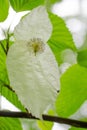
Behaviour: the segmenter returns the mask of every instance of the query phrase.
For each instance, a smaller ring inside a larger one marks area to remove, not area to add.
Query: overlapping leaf
[[[63,1],[61,0],[50,0],[52,4],[53,3]]]
[[[10,0],[10,3],[14,10],[18,12],[26,10],[30,10],[40,5],[43,5],[44,4],[44,0]]]
[[[43,5],[47,3],[50,4],[54,4],[55,2],[59,2],[62,0],[10,0],[11,6],[12,6],[14,10],[18,12],[26,10],[30,10],[40,5]]]
[[[73,41],[72,36],[67,27],[66,26],[65,22],[59,17],[51,13],[49,13],[49,16],[51,20],[53,26],[53,30],[52,35],[49,41],[48,42],[48,43],[52,49],[55,55],[57,60],[58,60],[58,64],[59,63],[63,62],[61,60],[61,52],[66,49],[71,49],[75,51],[76,51],[76,48]]]
[[[83,50],[79,52],[78,53],[77,59],[78,63],[82,66],[87,67],[87,49],[86,49],[84,50]]]
[[[0,0],[0,22],[2,22],[7,18],[8,14],[9,5],[9,1],[7,0]]]
[[[53,126],[54,123],[53,122],[45,121],[38,121],[38,125],[41,130],[51,130]],[[53,110],[49,110],[48,115],[55,115]]]
[[[76,65],[74,65],[70,68],[62,75],[61,80],[61,90],[56,102],[56,108],[58,115],[62,116],[63,117],[68,117],[76,112],[85,100],[87,100],[87,68],[79,66],[77,63]]]
[[[0,130],[23,130],[20,122],[19,119],[8,118],[0,117]]]
[[[5,83],[3,84],[9,84],[9,82],[7,74],[5,62],[6,60],[6,52],[5,48],[6,44],[6,41],[0,41],[0,82],[4,83],[3,82]]]
[[[6,43],[7,45],[6,41],[7,42],[6,40],[2,41],[0,43],[0,92],[3,96],[17,107],[22,110],[25,110],[24,107],[23,107],[18,99],[17,94],[16,96],[15,92],[13,92],[9,89],[7,88],[10,87],[10,85],[7,73],[6,66],[6,62],[5,64],[6,60],[6,54],[4,50],[3,51],[3,47],[6,48]]]
[[[87,49],[87,32],[83,43],[83,44],[79,49],[80,51],[83,50]]]
[[[52,122],[44,121],[45,122],[38,121],[38,124],[41,129],[42,130],[51,130],[52,129],[53,123]]]

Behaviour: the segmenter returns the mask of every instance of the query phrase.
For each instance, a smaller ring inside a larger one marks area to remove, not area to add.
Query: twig
[[[6,49],[6,53],[8,53],[9,47],[9,34],[10,26],[7,32],[7,37],[6,42],[7,40]]]
[[[80,121],[76,120],[70,119],[59,117],[46,115],[42,115],[43,119],[43,120],[47,121],[56,122],[58,123],[70,125],[76,127],[83,128],[87,128],[87,122]],[[6,117],[19,118],[23,118],[34,119],[39,120],[39,118],[37,118],[28,113],[24,112],[14,112],[4,111],[0,111],[0,117]]]

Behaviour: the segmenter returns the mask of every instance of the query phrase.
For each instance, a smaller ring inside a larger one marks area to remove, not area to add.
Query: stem
[[[7,35],[7,39],[6,42],[7,40],[6,49],[6,53],[8,53],[9,47],[9,32]]]
[[[87,122],[80,121],[76,120],[70,119],[59,117],[47,115],[42,115],[43,119],[43,120],[47,121],[56,122],[58,123],[70,125],[76,127],[83,128],[87,128]],[[40,119],[33,116],[29,113],[23,112],[14,112],[4,111],[0,111],[0,117],[6,117],[19,118],[24,118],[33,119],[40,120]]]

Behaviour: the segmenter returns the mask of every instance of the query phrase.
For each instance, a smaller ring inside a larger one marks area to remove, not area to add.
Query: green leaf
[[[39,121],[37,122],[40,129],[41,130],[51,130],[53,126],[54,123],[53,122],[45,121]],[[48,112],[48,115],[50,115],[54,116],[55,114],[53,110],[51,108]]]
[[[2,22],[6,19],[8,15],[9,5],[9,1],[7,0],[0,0],[0,22]]]
[[[53,26],[53,30],[52,35],[49,41],[48,42],[49,45],[53,51],[58,62],[59,63],[63,62],[61,60],[61,52],[66,49],[73,49],[71,50],[76,51],[76,48],[73,41],[72,36],[67,27],[66,26],[66,25],[63,19],[59,17],[58,16],[51,13],[49,13],[49,17],[51,21]]]
[[[0,91],[1,89],[0,93],[9,101],[14,105],[16,105],[14,106],[20,109],[20,110],[25,111],[25,108],[24,107],[19,100],[18,97],[15,92],[13,92],[6,87],[2,85],[2,87],[0,83],[0,85]]]
[[[80,64],[82,66],[87,67],[87,34],[86,34],[84,42],[82,46],[80,47],[77,58],[78,64]]]
[[[40,5],[43,5],[44,4],[44,0],[10,0],[11,5],[15,11],[20,12],[21,11],[30,10]]]
[[[52,122],[44,121],[38,121],[38,125],[40,129],[41,130],[51,130],[53,125],[53,123]]]
[[[23,130],[20,122],[19,119],[8,118],[0,117],[0,130]]]
[[[63,1],[61,0],[50,0],[50,1],[52,4],[58,2]]]
[[[0,41],[0,82],[4,82],[4,84],[9,84],[9,80],[8,79],[6,67],[5,63],[6,59],[6,52],[5,48],[6,46],[6,41],[4,40],[2,41]]]
[[[82,104],[87,98],[87,68],[79,66],[77,63],[76,65],[74,65],[67,70],[61,77],[61,88],[59,96],[57,97],[56,104],[56,110],[59,116],[66,117],[68,117],[76,112]]]
[[[2,40],[4,41],[0,41],[0,92],[5,98],[6,96],[7,101],[8,100],[17,107],[23,111],[25,110],[21,103],[18,99],[17,94],[16,96],[15,92],[12,92],[9,88],[8,90],[8,85],[10,88],[10,85],[7,73],[6,66],[6,54],[4,50],[5,49],[6,51],[6,48],[7,40]]]
[[[78,53],[77,60],[79,65],[80,64],[82,66],[87,67],[87,49],[83,50],[79,52]]]
[[[79,48],[80,51],[83,50],[87,49],[87,32],[86,35],[84,39],[83,45]]]

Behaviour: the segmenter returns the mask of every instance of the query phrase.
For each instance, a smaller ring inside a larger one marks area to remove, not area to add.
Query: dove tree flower
[[[45,7],[43,6],[39,6],[31,11],[28,15],[24,17],[16,27],[14,31],[15,42],[10,48],[8,52],[6,64],[7,65],[7,69],[10,82],[10,84],[13,88],[18,96],[18,97],[21,102],[28,110],[30,112],[35,116],[41,118],[42,118],[42,114],[47,111],[50,107],[52,105],[53,105],[57,96],[57,92],[60,88],[59,79],[59,75],[58,66],[56,62],[56,60],[53,53],[50,48],[47,44],[47,42],[51,35],[52,31],[52,26]]]

